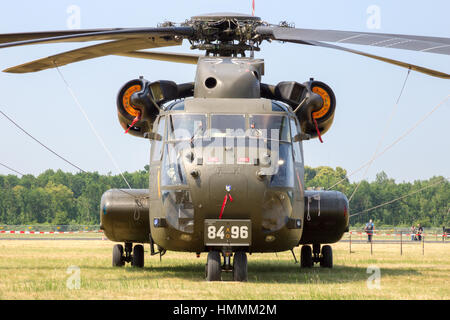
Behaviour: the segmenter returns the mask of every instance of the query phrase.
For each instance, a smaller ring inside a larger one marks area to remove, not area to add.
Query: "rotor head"
[[[222,56],[236,56],[240,55],[245,58],[245,51],[259,51],[259,44],[263,41],[256,33],[256,27],[267,25],[262,22],[261,18],[249,15],[236,13],[212,13],[192,17],[190,20],[186,21],[183,25],[191,26],[194,30],[194,35],[189,40],[191,43],[191,49],[196,49],[205,50],[207,55]]]

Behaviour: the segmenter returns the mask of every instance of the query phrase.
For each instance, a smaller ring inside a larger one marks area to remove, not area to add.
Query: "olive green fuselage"
[[[163,177],[165,168],[161,161],[150,161],[150,223],[156,219],[167,218],[167,227],[156,227],[151,223],[151,234],[155,243],[168,250],[199,252],[207,251],[204,242],[204,219],[219,219],[226,192],[225,188],[228,184],[231,188],[230,194],[233,201],[227,201],[221,219],[250,219],[252,226],[252,239],[247,251],[254,252],[270,252],[287,250],[297,245],[301,237],[302,229],[289,229],[285,226],[289,219],[303,219],[304,207],[303,192],[299,182],[303,184],[303,166],[301,162],[289,161],[293,169],[290,173],[296,177],[288,177],[290,186],[269,187],[270,177],[258,177],[257,173],[262,168],[269,167],[258,157],[268,151],[251,142],[243,143],[242,148],[238,146],[240,139],[231,137],[224,145],[204,146],[200,153],[195,149],[192,157],[183,156],[182,161],[187,182],[182,185],[164,185]],[[185,103],[185,109],[181,111],[169,111],[160,116],[167,118],[177,114],[204,114],[208,128],[210,128],[213,115],[241,115],[245,118],[246,128],[250,127],[250,116],[257,114],[281,114],[296,123],[294,116],[284,111],[272,111],[272,101],[264,99],[187,99]],[[168,217],[168,208],[163,199],[164,195],[172,192],[182,194],[182,190],[189,192],[193,209],[193,228],[185,228],[185,232],[172,223]],[[160,149],[155,142],[152,147],[152,160],[159,158],[154,154]],[[167,144],[167,132],[161,144]],[[291,142],[285,141],[286,145],[291,149]],[[197,172],[195,176],[191,175],[193,171]],[[302,161],[301,157],[297,160]]]

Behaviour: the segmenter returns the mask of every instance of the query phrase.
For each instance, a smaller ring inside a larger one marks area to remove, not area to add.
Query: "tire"
[[[132,264],[132,266],[140,268],[143,268],[144,266],[144,250],[143,245],[135,245],[133,249]]]
[[[312,253],[311,247],[308,245],[303,245],[301,249],[301,268],[310,268],[313,266]]]
[[[206,274],[206,280],[209,281],[221,281],[221,262],[220,253],[217,251],[213,251],[209,252],[207,257]]]
[[[124,265],[123,256],[123,246],[119,244],[118,244],[113,247],[112,266],[115,267],[120,267]]]
[[[246,282],[248,279],[248,271],[247,256],[245,252],[237,252],[234,254],[233,267],[233,277],[234,281]]]
[[[333,260],[332,247],[328,245],[324,245],[321,250],[322,256],[320,262],[320,266],[326,268],[332,268],[333,266]]]

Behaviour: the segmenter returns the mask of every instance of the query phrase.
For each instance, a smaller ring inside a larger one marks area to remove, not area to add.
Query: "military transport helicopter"
[[[437,77],[448,79],[449,74],[335,45],[329,42],[366,45],[444,54],[450,55],[450,38],[295,28],[285,23],[274,25],[250,15],[231,13],[197,15],[183,23],[165,22],[154,28],[97,29],[6,34],[0,35],[0,48],[45,43],[97,41],[107,41],[9,68],[4,71],[14,73],[35,72],[105,55],[115,55],[196,64],[197,70],[194,82],[179,84],[169,80],[149,81],[141,77],[128,82],[118,91],[117,108],[120,124],[128,134],[151,140],[149,189],[117,189],[106,191],[101,200],[100,212],[101,228],[110,241],[121,242],[113,247],[112,266],[122,266],[128,262],[137,267],[144,267],[144,251],[142,243],[149,243],[151,254],[163,254],[168,250],[207,253],[206,276],[207,281],[221,280],[221,271],[231,271],[235,281],[247,281],[247,253],[289,251],[301,245],[301,267],[310,268],[316,263],[329,268],[333,267],[332,243],[338,242],[349,227],[349,204],[345,195],[336,191],[305,191],[302,141],[321,137],[332,126],[336,105],[336,99],[331,87],[313,78],[306,82],[282,81],[275,85],[263,83],[264,60],[254,58],[254,52],[260,50],[261,43],[274,40],[341,50],[379,60]],[[183,40],[189,40],[191,48],[206,51],[203,55],[141,51],[145,49],[181,45]]]

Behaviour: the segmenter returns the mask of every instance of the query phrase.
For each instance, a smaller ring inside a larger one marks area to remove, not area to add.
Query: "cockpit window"
[[[154,140],[153,144],[152,153],[152,161],[159,161],[161,160],[163,140],[164,138],[165,121],[165,117],[163,116],[159,118],[159,124],[158,122],[157,132],[160,136],[162,140]]]
[[[272,111],[281,112],[286,112],[286,110],[279,104],[275,102],[272,102]]]
[[[206,116],[198,114],[178,114],[172,115],[170,117],[168,129],[169,133],[169,140],[190,140],[194,138],[203,136],[206,129]]]
[[[166,144],[164,152],[162,165],[161,170],[161,186],[186,185],[186,176],[182,157],[183,153],[183,141],[178,143],[170,143]]]
[[[167,109],[171,111],[183,111],[185,108],[185,102],[183,101],[179,101],[170,105]]]
[[[294,142],[293,145],[294,158],[295,162],[300,163],[302,162],[302,156],[300,146],[300,142]],[[291,128],[291,134],[292,138],[295,138],[299,133],[296,123],[294,119],[292,119],[290,120]]]
[[[294,175],[293,168],[292,149],[290,145],[286,143],[280,143],[278,147],[279,147],[278,152],[278,159],[273,159],[276,160],[276,174],[272,175],[270,179],[270,187],[287,187],[294,188]]]
[[[211,115],[211,137],[239,136],[244,136],[246,128],[246,122],[245,115],[242,114],[238,115],[219,115]]]
[[[267,138],[273,140],[285,141],[290,142],[289,119],[287,116],[277,115],[252,115],[249,117],[250,129],[250,136],[254,137],[263,138]]]

